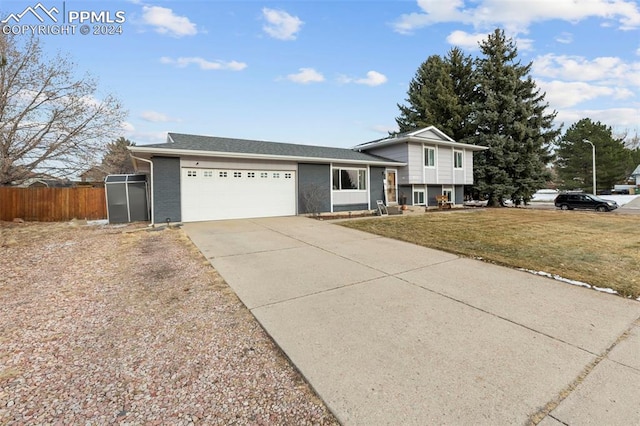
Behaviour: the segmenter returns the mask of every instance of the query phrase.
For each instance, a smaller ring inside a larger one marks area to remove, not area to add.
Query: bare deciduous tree
[[[315,184],[308,184],[301,188],[302,204],[302,208],[305,213],[311,213],[313,217],[318,217],[322,209],[324,197],[323,196],[324,192],[322,186]]]
[[[76,65],[67,57],[59,54],[52,58],[45,57],[38,39],[8,35],[0,35],[0,145],[0,185],[19,183],[30,177],[41,175],[60,177],[72,176],[96,163],[103,153],[106,143],[122,131],[122,122],[126,114],[119,101],[110,94],[97,99],[97,81],[88,74],[79,79],[75,74]]]

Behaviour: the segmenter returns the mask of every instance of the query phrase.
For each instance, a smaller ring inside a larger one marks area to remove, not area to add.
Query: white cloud
[[[464,31],[458,30],[452,32],[446,39],[448,43],[469,50],[475,50],[479,49],[479,42],[487,38],[487,33],[480,33],[470,34]]]
[[[158,123],[159,122],[174,122],[179,120],[168,116],[168,115],[156,111],[148,110],[144,111],[140,114],[140,118],[146,121]]]
[[[135,128],[133,124],[127,121],[123,121],[121,124],[121,127],[124,132],[130,133],[135,131]]]
[[[529,0],[508,1],[500,0],[478,0],[470,3],[468,8],[463,0],[448,1],[438,0],[417,0],[420,12],[401,15],[392,25],[395,31],[404,34],[408,34],[420,28],[439,23],[459,23],[472,25],[477,29],[490,29],[497,26],[505,28],[506,32],[514,34],[527,33],[529,27],[532,23],[553,20],[561,20],[575,22],[590,18],[598,18],[611,21],[617,21],[619,28],[625,30],[640,28],[640,6],[633,0],[594,0],[578,2],[574,0],[555,0],[551,1]]]
[[[387,82],[387,78],[384,74],[371,70],[373,71],[368,71],[365,78],[351,78],[346,76],[342,76],[338,77],[338,81],[344,84],[353,83],[371,86],[378,86],[383,84]]]
[[[564,123],[565,128],[578,121],[583,118],[588,117],[595,121],[599,121],[608,125],[620,132],[630,129],[638,129],[638,118],[640,115],[640,108],[612,108],[610,109],[592,109],[560,110],[556,118],[556,123]]]
[[[375,132],[387,135],[391,132],[395,132],[399,131],[397,126],[379,125],[375,125],[371,127],[371,130],[375,131]]]
[[[539,81],[537,82],[540,87],[546,94],[545,100],[548,101],[552,108],[560,109],[574,106],[587,101],[600,97],[610,97],[621,100],[635,96],[629,89],[617,87],[610,87],[582,82],[567,82],[554,80],[549,82]]]
[[[555,37],[555,40],[560,43],[565,44],[569,44],[573,42],[573,34],[572,34],[568,32],[562,32],[562,33]]]
[[[196,64],[203,70],[222,70],[241,71],[247,67],[246,63],[235,61],[223,61],[221,60],[211,61],[198,57],[181,57],[174,59],[167,57],[161,57],[160,62],[164,64],[170,64],[182,68],[186,67],[191,64]]]
[[[271,37],[281,40],[295,40],[304,22],[296,16],[293,16],[284,11],[266,8],[262,8],[263,18],[268,22],[263,26],[263,30]]]
[[[623,86],[640,86],[640,62],[626,62],[617,57],[598,57],[590,60],[580,56],[572,56],[548,54],[537,57],[533,60],[532,75],[541,77],[572,81],[596,81]]]
[[[298,73],[294,74],[289,74],[286,78],[291,81],[297,83],[304,84],[322,82],[325,80],[323,75],[314,69],[312,68],[300,68]]]
[[[143,6],[143,22],[147,24],[155,27],[156,32],[163,34],[173,35],[171,36],[179,37],[198,34],[197,26],[186,17],[175,15],[172,9],[156,6]]]
[[[479,43],[487,39],[488,33],[481,32],[477,33],[469,33],[460,30],[456,30],[449,34],[446,39],[448,43],[467,50],[480,50]],[[533,40],[514,36],[514,40],[519,51],[529,51],[533,49]]]
[[[383,84],[387,82],[387,77],[379,72],[371,70],[367,72],[367,78],[356,79],[354,83],[361,84],[371,86],[377,86]]]

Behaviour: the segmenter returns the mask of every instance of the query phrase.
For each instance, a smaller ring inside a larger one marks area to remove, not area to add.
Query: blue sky
[[[113,92],[130,112],[123,128],[113,128],[114,137],[124,136],[139,144],[165,142],[166,131],[344,147],[379,138],[396,128],[397,103],[403,103],[409,83],[421,63],[432,54],[444,55],[455,45],[474,56],[478,54],[477,42],[498,26],[517,41],[521,62],[533,62],[532,75],[546,95],[551,108],[558,111],[557,124],[566,127],[586,116],[612,126],[616,132],[640,132],[640,4],[629,0],[563,0],[277,1],[104,1],[42,0],[42,6],[66,11],[125,12],[121,35],[41,35],[47,53],[67,52],[76,62],[78,75],[88,71],[99,79],[101,93]],[[0,7],[2,19],[39,2],[3,1]],[[36,23],[31,16],[25,16],[21,23]]]

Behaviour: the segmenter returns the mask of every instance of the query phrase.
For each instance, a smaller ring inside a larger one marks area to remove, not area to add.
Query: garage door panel
[[[183,168],[181,188],[182,216],[184,222],[241,218],[283,216],[296,214],[296,198],[295,171],[201,169]]]

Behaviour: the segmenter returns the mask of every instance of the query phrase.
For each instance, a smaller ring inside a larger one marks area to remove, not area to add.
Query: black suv
[[[618,208],[618,204],[614,201],[602,199],[591,194],[577,193],[563,193],[556,197],[554,202],[555,206],[563,210],[582,209],[594,209],[601,212],[614,210],[614,209]]]

